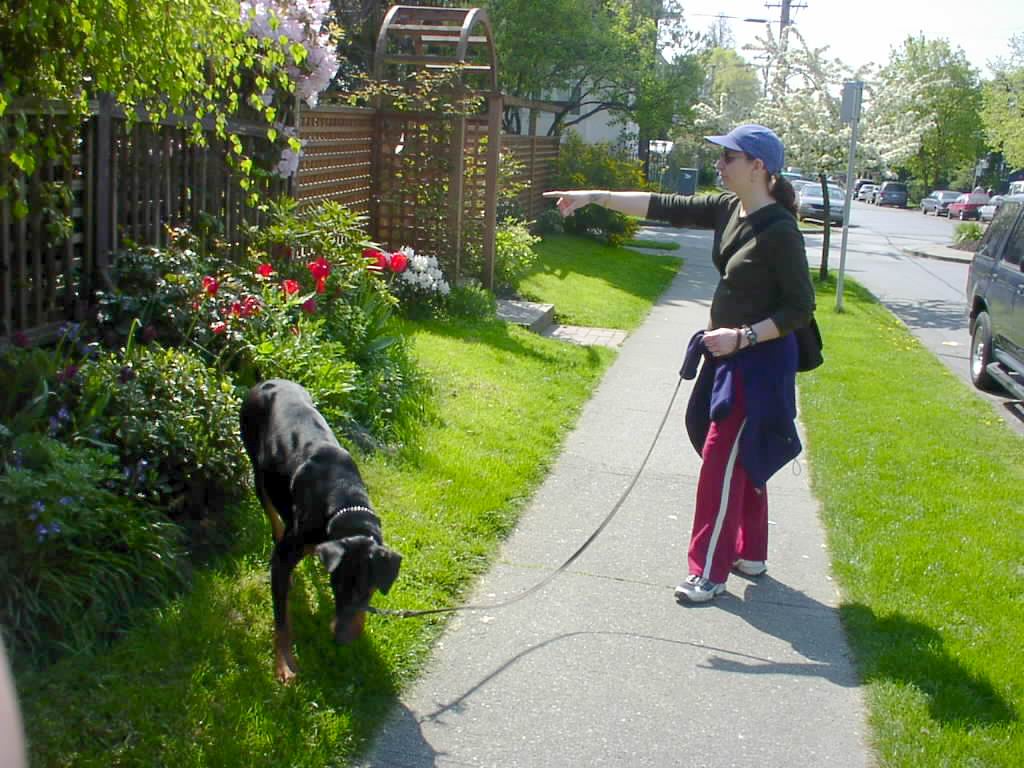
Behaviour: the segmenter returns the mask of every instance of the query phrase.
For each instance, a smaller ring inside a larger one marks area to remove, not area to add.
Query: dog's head
[[[332,622],[332,632],[337,643],[346,645],[358,638],[363,630],[366,610],[375,591],[387,594],[398,575],[402,558],[400,554],[378,543],[372,537],[359,535],[325,542],[316,547],[316,551],[330,575],[330,581],[335,600],[335,616]]]

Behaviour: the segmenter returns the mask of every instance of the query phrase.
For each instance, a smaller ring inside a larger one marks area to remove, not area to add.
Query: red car
[[[980,220],[980,208],[989,202],[988,194],[983,193],[963,193],[954,202],[949,204],[947,210],[950,219],[957,218],[961,220],[976,219]]]

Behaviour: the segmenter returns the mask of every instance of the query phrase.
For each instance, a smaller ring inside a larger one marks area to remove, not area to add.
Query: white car
[[[864,184],[858,191],[856,200],[868,202],[872,202],[878,187],[873,184]]]
[[[979,221],[992,221],[996,212],[1003,201],[1003,196],[997,195],[991,198],[988,203],[979,208]]]

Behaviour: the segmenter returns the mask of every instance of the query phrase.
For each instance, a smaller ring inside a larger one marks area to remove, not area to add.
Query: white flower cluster
[[[248,23],[252,35],[277,42],[283,36],[291,43],[301,44],[307,51],[305,59],[300,63],[295,62],[289,51],[288,73],[295,83],[297,95],[311,107],[316,107],[320,93],[327,88],[339,68],[337,54],[326,31],[326,22],[331,9],[329,0],[242,0],[240,4],[243,21]]]
[[[417,255],[411,247],[405,246],[398,250],[408,258],[408,264],[405,270],[399,276],[400,280],[423,292],[430,293],[438,293],[442,295],[448,295],[450,291],[450,286],[444,278],[436,258],[432,256]]]

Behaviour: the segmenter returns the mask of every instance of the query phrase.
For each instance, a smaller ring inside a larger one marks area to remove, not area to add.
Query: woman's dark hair
[[[769,193],[775,200],[779,204],[796,216],[798,211],[796,199],[796,193],[794,188],[787,178],[779,174],[772,174],[769,184]]]

